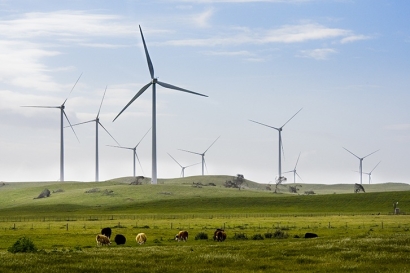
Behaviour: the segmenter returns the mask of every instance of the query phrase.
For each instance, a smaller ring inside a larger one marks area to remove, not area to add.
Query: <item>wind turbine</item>
[[[106,86],[103,96],[97,115],[95,119],[79,123],[72,125],[73,126],[81,125],[86,123],[95,122],[96,133],[96,137],[95,160],[95,181],[98,182],[99,180],[99,138],[98,129],[100,125],[118,145],[120,145],[117,141],[100,122],[99,116],[102,105],[107,89],[107,87]]]
[[[369,185],[371,182],[371,175],[374,170],[375,168],[376,170],[376,167],[380,164],[381,160],[379,163],[377,163],[375,167],[368,173],[363,172],[363,173],[368,175],[369,177]]]
[[[184,170],[189,167],[200,164],[200,163],[201,162],[190,165],[186,166],[182,166],[179,162],[168,153],[168,154],[181,168],[181,177],[184,177]]]
[[[281,164],[281,149],[283,153],[283,148],[281,132],[282,132],[284,126],[300,112],[303,108],[302,108],[297,112],[285,123],[280,127],[278,128],[271,126],[258,122],[251,120],[249,121],[268,127],[277,130],[279,134],[279,148],[278,152],[279,156],[278,165],[278,171],[279,177],[277,183],[279,182],[280,183],[283,178],[282,179]]]
[[[142,171],[142,166],[137,154],[136,149],[147,134],[148,133],[150,129],[149,129],[141,139],[135,147],[130,147],[116,146],[106,145],[108,146],[117,148],[128,149],[133,151],[133,175],[135,178],[136,174],[136,165],[135,158],[137,158]]]
[[[293,172],[294,180],[294,184],[296,180],[295,181],[296,174],[303,182],[303,180],[299,175],[296,170],[296,169],[300,156],[301,152],[298,157],[297,161],[293,170],[285,172],[286,173],[287,173]]]
[[[359,165],[360,180],[360,184],[362,184],[362,173],[363,175],[362,168],[362,163],[363,159],[375,153],[380,150],[377,150],[369,154],[364,157],[361,158],[356,155],[347,149],[343,147],[344,149],[353,155],[357,158],[358,158],[360,162]]]
[[[64,133],[63,127],[64,129],[64,115],[74,133],[78,141],[79,141],[77,136],[73,128],[72,127],[70,122],[65,112],[65,104],[73,90],[78,82],[82,75],[81,73],[79,77],[77,80],[71,90],[69,94],[62,104],[59,106],[22,106],[22,107],[43,108],[55,108],[60,109],[60,181],[64,181]]]
[[[206,97],[208,96],[202,94],[190,91],[167,83],[161,82],[154,76],[154,69],[146,45],[142,30],[140,26],[139,27],[143,44],[148,65],[149,71],[150,71],[151,81],[140,89],[139,91],[129,102],[113,120],[114,122],[128,107],[130,105],[142,94],[148,89],[148,87],[152,85],[152,171],[151,184],[157,184],[157,155],[156,132],[156,83],[163,87],[176,90],[193,94]]]
[[[204,174],[204,166],[206,165],[205,160],[205,154],[213,145],[220,137],[220,136],[203,152],[204,153],[199,153],[186,150],[179,149],[179,150],[195,154],[200,155],[202,159],[202,177]]]

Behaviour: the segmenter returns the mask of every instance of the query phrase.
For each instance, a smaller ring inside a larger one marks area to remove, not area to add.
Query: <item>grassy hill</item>
[[[102,182],[30,182],[8,183],[0,187],[0,216],[29,216],[35,211],[36,215],[61,215],[94,214],[146,214],[167,213],[171,214],[186,213],[264,213],[287,214],[332,213],[391,213],[393,202],[400,202],[401,211],[410,211],[410,185],[402,183],[392,183],[363,185],[367,193],[353,194],[353,185],[345,184],[330,185],[308,184],[300,184],[298,194],[290,194],[288,187],[296,185],[290,183],[279,186],[278,194],[272,192],[275,186],[271,186],[272,190],[267,190],[267,185],[246,180],[243,185],[244,189],[225,188],[224,183],[228,180],[232,180],[232,176],[195,176],[186,178],[166,179],[158,179],[158,185],[150,185],[149,179],[145,178],[142,185],[129,185],[135,179],[131,177],[118,178]],[[47,198],[35,199],[45,189],[50,190],[51,196]],[[313,191],[315,195],[304,195],[304,191]]]

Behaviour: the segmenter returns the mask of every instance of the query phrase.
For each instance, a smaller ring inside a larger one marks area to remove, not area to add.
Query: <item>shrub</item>
[[[260,234],[255,234],[252,236],[252,240],[263,240],[264,239],[262,235]]]
[[[273,238],[280,239],[288,238],[288,234],[285,232],[279,229],[277,230],[273,233]]]
[[[265,238],[270,239],[273,237],[273,233],[269,232],[268,232],[264,234]]]
[[[245,233],[235,233],[234,237],[232,238],[235,240],[246,240],[248,239]]]
[[[9,252],[14,253],[23,252],[21,253],[32,252],[36,252],[37,250],[37,249],[34,244],[30,239],[25,237],[21,237],[10,247],[8,249]]]
[[[195,240],[206,240],[208,239],[208,235],[206,233],[202,232],[198,233],[195,237]]]

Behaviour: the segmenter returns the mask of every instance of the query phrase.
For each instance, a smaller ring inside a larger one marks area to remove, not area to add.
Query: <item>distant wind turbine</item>
[[[65,104],[73,90],[78,82],[82,75],[81,73],[79,77],[77,80],[71,90],[69,94],[62,104],[63,105],[57,106],[22,106],[22,107],[43,108],[55,108],[60,109],[60,181],[63,182],[64,180],[64,129],[64,115],[74,133],[78,141],[78,138],[73,128],[72,127],[70,122],[65,112]]]
[[[370,184],[372,179],[371,178],[372,173],[380,163],[381,161],[380,162],[376,164],[376,165],[369,173],[363,172],[363,173],[368,175],[369,177],[369,184]]]
[[[100,125],[118,145],[120,145],[118,142],[108,131],[101,123],[99,117],[100,112],[102,105],[107,89],[107,87],[106,86],[103,96],[97,115],[95,119],[79,123],[72,125],[73,126],[81,125],[86,123],[95,122],[96,134],[95,145],[96,143],[95,154],[95,181],[98,182],[99,180],[99,138],[98,129]]]
[[[296,169],[300,156],[301,152],[298,157],[297,161],[293,170],[285,172],[285,173],[289,173],[292,172],[294,177],[294,184],[296,180],[296,174],[303,182],[303,180],[297,172]]]
[[[181,168],[181,175],[179,176],[184,177],[184,170],[189,167],[200,164],[200,163],[201,162],[190,165],[186,166],[182,166],[177,160],[168,153],[168,154]]]
[[[220,136],[202,153],[199,153],[186,150],[179,149],[179,150],[195,154],[200,155],[202,159],[202,177],[204,174],[204,166],[206,166],[205,157],[206,152],[210,149],[213,145],[220,137]]]
[[[150,129],[144,134],[144,135],[135,147],[130,147],[116,146],[106,145],[112,147],[125,149],[132,150],[133,152],[133,175],[135,178],[136,174],[136,163],[135,159],[136,157],[138,161],[141,168],[142,173],[143,172],[141,163],[137,154],[136,150],[139,145],[144,138],[148,133]]]
[[[281,149],[283,153],[283,148],[281,132],[282,132],[284,126],[300,112],[303,108],[302,108],[297,112],[285,123],[280,127],[278,128],[261,123],[256,121],[251,120],[249,121],[268,127],[277,130],[279,134],[279,148],[278,152],[279,156],[278,171],[279,178],[277,179],[280,181],[275,181],[280,183],[282,179],[281,160]]]
[[[356,155],[347,149],[343,147],[344,149],[353,155],[357,158],[358,158],[360,162],[359,165],[360,180],[360,184],[362,184],[362,173],[363,175],[362,169],[362,165],[363,159],[375,153],[380,150],[377,150],[369,154],[364,157],[361,158]]]
[[[148,87],[152,85],[152,171],[151,184],[157,184],[157,155],[156,132],[156,83],[163,87],[176,90],[193,94],[206,97],[208,96],[202,94],[190,91],[167,83],[161,82],[154,76],[154,69],[146,45],[142,30],[140,26],[139,27],[144,47],[146,57],[151,78],[151,81],[140,89],[139,91],[120,112],[113,120],[114,122],[128,107],[130,105],[142,94],[148,89]]]

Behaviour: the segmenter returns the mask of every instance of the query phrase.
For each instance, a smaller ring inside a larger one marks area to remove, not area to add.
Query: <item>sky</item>
[[[95,119],[105,90],[106,94],[100,110],[100,121],[121,146],[133,147],[139,143],[137,150],[141,165],[137,164],[136,173],[151,178],[151,131],[142,139],[151,126],[152,91],[148,89],[113,122],[115,117],[141,88],[151,80],[139,30],[141,26],[156,75],[161,81],[209,96],[202,97],[157,86],[157,136],[158,178],[180,177],[181,169],[168,153],[184,166],[201,162],[201,156],[180,150],[202,153],[219,137],[205,155],[207,175],[232,175],[243,174],[246,179],[261,183],[274,183],[278,172],[278,130],[250,122],[252,120],[277,128],[285,124],[282,133],[283,147],[282,172],[294,170],[299,154],[297,183],[344,184],[360,183],[359,160],[343,148],[361,157],[374,153],[363,160],[363,171],[368,173],[380,162],[372,174],[372,183],[400,182],[409,183],[410,143],[410,27],[410,5],[407,1],[367,0],[160,0],[149,1],[129,0],[108,1],[0,0],[0,181],[57,181],[60,176],[60,114],[58,109],[27,108],[22,106],[60,106],[65,100],[66,114],[72,124]],[[76,136],[69,127],[64,129],[65,181],[95,181],[95,123],[73,126]],[[134,174],[132,151],[110,147],[118,144],[100,127],[99,132],[99,175],[101,181]],[[201,164],[185,168],[185,176],[201,175]],[[293,173],[285,173],[288,183],[293,183]],[[368,184],[368,175],[363,174],[363,184]],[[299,113],[286,123],[300,109]]]

